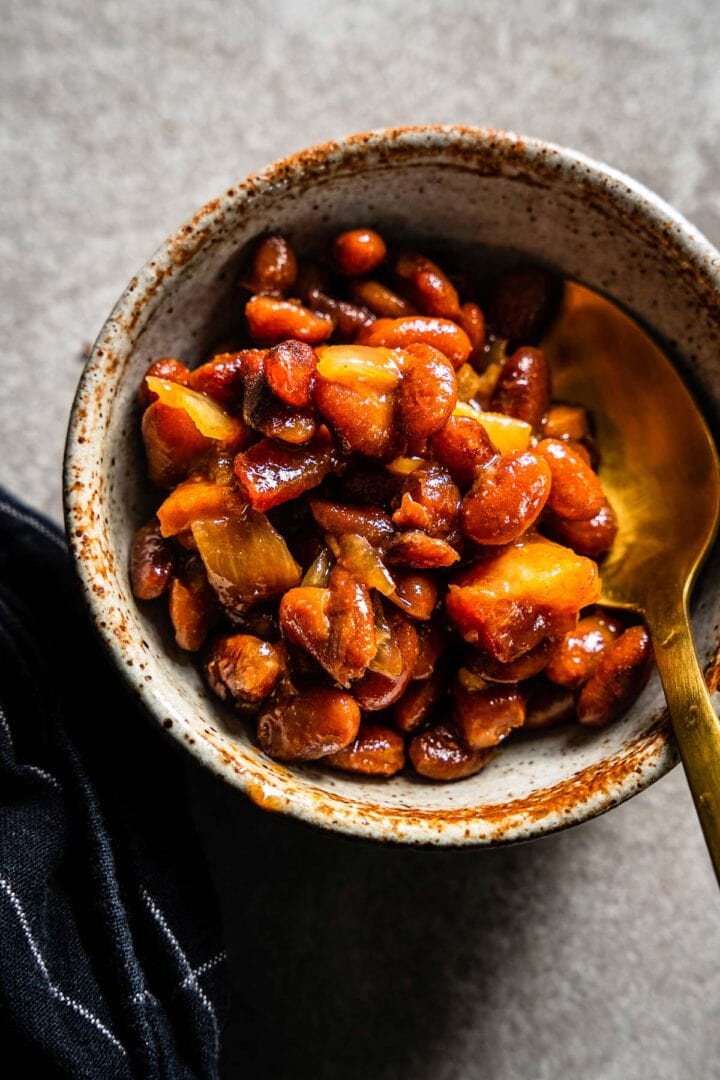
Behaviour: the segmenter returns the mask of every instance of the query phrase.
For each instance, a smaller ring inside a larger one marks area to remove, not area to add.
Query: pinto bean
[[[517,344],[536,344],[555,312],[561,293],[558,281],[546,271],[537,267],[518,267],[505,272],[488,295],[486,309],[490,323],[498,336]]]
[[[273,235],[263,238],[259,243],[254,254],[250,281],[247,285],[253,292],[282,295],[288,293],[295,283],[297,276],[297,260],[293,250],[288,241],[280,235]]]
[[[388,598],[406,614],[417,620],[424,621],[430,618],[437,604],[438,598],[438,589],[433,578],[429,575],[411,571],[396,571],[393,576],[397,589]]]
[[[169,612],[178,646],[187,651],[196,652],[202,647],[209,631],[216,612],[216,600],[201,562],[197,557],[191,557],[171,580],[169,592]]]
[[[314,760],[339,751],[351,744],[357,735],[360,723],[360,709],[350,694],[330,688],[313,688],[291,697],[282,697],[271,703],[258,719],[257,737],[263,751],[273,758],[283,761]]]
[[[386,246],[381,236],[372,230],[368,229],[357,229],[344,232],[336,237],[333,248],[334,261],[339,271],[346,276],[362,276],[370,273],[377,268],[386,256]]]
[[[460,325],[470,340],[475,354],[484,347],[485,340],[485,319],[481,308],[473,302],[468,302],[462,305],[458,319]]]
[[[531,451],[523,452],[514,451],[488,463],[481,469],[472,488],[463,500],[460,517],[462,531],[478,544],[501,545],[517,540],[538,518],[548,498],[551,487],[551,472],[546,462]]]
[[[418,639],[418,655],[412,675],[412,680],[425,680],[432,675],[438,662],[446,650],[448,638],[445,628],[436,622],[422,624],[417,627]]]
[[[550,371],[545,355],[537,348],[521,347],[506,359],[500,372],[490,403],[490,410],[504,413],[528,423],[535,429],[539,429],[550,405]]]
[[[552,652],[545,674],[552,682],[572,688],[580,687],[595,671],[603,653],[615,640],[623,629],[622,623],[610,614],[599,610],[582,618],[575,628],[554,644]]]
[[[447,471],[435,464],[428,464],[410,473],[405,480],[402,491],[400,505],[391,518],[399,527],[423,530],[430,537],[446,537],[456,529],[460,506],[460,492]]]
[[[258,293],[247,302],[245,313],[250,334],[254,341],[263,344],[271,344],[292,338],[312,345],[320,343],[330,337],[335,327],[331,319],[316,314],[302,305]]]
[[[460,314],[460,305],[457,291],[447,275],[433,262],[424,256],[413,253],[406,253],[399,256],[395,263],[394,270],[395,277],[407,288],[413,301],[423,314],[457,320]]]
[[[280,343],[267,351],[264,363],[264,370],[269,388],[274,395],[287,405],[299,408],[308,408],[312,403],[312,394],[317,358],[312,348],[305,343],[293,340]]]
[[[479,750],[497,745],[510,734],[513,729],[523,725],[525,718],[525,701],[521,692],[515,687],[490,686],[485,689],[470,691],[457,680],[453,686],[453,713],[458,732],[466,746],[472,750]]]
[[[578,521],[561,518],[546,509],[541,522],[542,529],[552,538],[572,548],[576,553],[596,560],[609,551],[616,537],[618,525],[615,513],[606,498],[603,505],[593,518],[587,521]]]
[[[421,530],[410,530],[398,536],[390,545],[387,555],[388,562],[420,569],[431,569],[451,566],[461,558],[458,551],[444,539],[431,537]]]
[[[170,357],[163,357],[153,361],[148,368],[138,390],[138,400],[141,407],[145,408],[157,399],[157,394],[149,389],[145,380],[148,376],[155,377],[187,386],[191,371],[181,361]]]
[[[204,364],[189,373],[188,385],[193,389],[206,394],[225,407],[231,409],[237,408],[241,402],[244,388],[243,375],[244,364],[264,355],[264,350],[243,350],[238,352],[218,354]]]
[[[441,724],[415,736],[410,744],[408,753],[411,762],[417,773],[429,779],[447,781],[458,780],[474,775],[484,767],[493,755],[492,749],[470,750],[463,743],[453,728],[446,724]]]
[[[308,304],[312,310],[331,319],[333,323],[336,337],[348,342],[352,341],[362,327],[374,321],[374,317],[368,309],[345,300],[333,297],[319,289],[311,289],[308,295]]]
[[[457,384],[453,366],[443,354],[429,345],[410,345],[405,352],[408,360],[397,390],[396,405],[396,417],[401,430],[409,437],[424,439],[440,431],[448,420],[457,401]]]
[[[172,576],[174,561],[171,547],[161,534],[159,522],[154,518],[137,530],[133,539],[130,558],[130,576],[133,595],[140,600],[149,600],[156,599],[165,592],[169,585]]]
[[[550,661],[556,643],[548,638],[514,660],[503,664],[489,654],[477,653],[467,661],[471,671],[489,682],[505,684],[514,684],[533,677],[545,669]]]
[[[310,506],[313,516],[318,524],[325,532],[338,536],[346,534],[355,534],[363,537],[376,547],[381,547],[392,539],[396,533],[390,517],[376,506],[357,506],[333,502],[326,499],[311,499]]]
[[[239,633],[217,638],[212,642],[209,656],[206,663],[206,672],[209,684],[218,697],[226,701],[231,699],[243,703],[257,703],[269,696],[278,681],[283,665],[282,655],[278,647],[251,634]]]
[[[626,711],[643,689],[650,675],[652,664],[652,647],[648,631],[642,626],[634,626],[625,631],[602,653],[594,672],[581,691],[577,703],[577,715],[581,724],[593,727],[603,727]]]
[[[386,286],[376,281],[357,281],[351,285],[351,295],[356,303],[373,313],[376,317],[391,318],[396,318],[418,314],[416,309],[406,300],[392,291]]]
[[[445,355],[456,369],[467,360],[472,350],[472,344],[465,331],[453,321],[437,317],[411,316],[392,319],[380,318],[360,331],[357,340],[359,344],[404,349],[411,345],[424,344],[431,346]]]
[[[498,455],[485,428],[472,417],[455,415],[451,415],[443,428],[432,437],[431,444],[432,450],[438,462],[447,468],[455,482],[463,488],[471,487],[481,468]]]
[[[389,707],[402,696],[411,678],[418,657],[418,636],[412,622],[396,611],[387,610],[386,615],[392,637],[399,647],[402,660],[402,668],[396,677],[369,670],[354,684],[353,691],[361,709],[369,711],[376,711]]]
[[[313,410],[309,407],[300,408],[286,403],[273,393],[268,377],[266,367],[267,357],[275,350],[270,350],[266,357],[259,350],[245,362],[243,370],[244,389],[243,418],[246,425],[269,437],[295,446],[307,443],[311,440],[317,428]],[[275,365],[276,382],[281,380]]]
[[[587,410],[583,406],[561,403],[555,403],[549,408],[543,424],[543,434],[545,438],[561,439],[567,441],[580,442],[591,434]]]
[[[543,439],[536,448],[536,452],[547,464],[550,470],[552,481],[547,501],[548,508],[562,518],[572,520],[591,521],[604,505],[605,496],[599,479],[582,457],[565,442],[554,439]]]
[[[533,730],[552,728],[575,718],[575,696],[570,689],[540,679],[530,687],[528,694],[524,729]]]
[[[317,408],[336,434],[342,450],[346,454],[354,452],[381,458],[391,456],[395,440],[394,423],[394,393],[381,391],[361,383],[351,386],[327,380],[319,376],[316,381],[314,397]]]
[[[402,696],[394,705],[392,711],[393,722],[400,731],[407,733],[415,731],[428,721],[437,708],[446,690],[446,680],[444,674],[438,670],[426,679],[411,681]]]
[[[405,763],[404,739],[397,732],[386,726],[378,724],[366,724],[361,727],[355,740],[344,749],[326,757],[323,763],[331,767],[358,774],[387,777],[393,775],[402,769]]]

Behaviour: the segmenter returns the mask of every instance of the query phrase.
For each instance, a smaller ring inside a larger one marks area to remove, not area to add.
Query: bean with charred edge
[[[437,664],[447,647],[448,637],[446,630],[437,622],[417,626],[418,642],[418,655],[412,675],[412,680],[424,680],[430,677],[433,673]]]
[[[383,548],[397,533],[389,516],[375,505],[359,506],[334,502],[324,499],[310,499],[310,506],[314,519],[325,532],[338,536],[346,534],[353,534],[361,536],[377,547]]]
[[[357,452],[368,456],[381,458],[391,456],[396,435],[393,429],[394,411],[394,393],[383,392],[359,383],[355,387],[333,382],[317,377],[314,395],[317,408],[336,434],[342,450],[346,454]]]
[[[517,539],[529,529],[539,516],[551,492],[551,472],[546,462],[531,451],[523,452],[514,451],[492,461],[480,470],[474,485],[463,500],[460,517],[462,532],[476,542],[485,545],[504,545]]]
[[[204,643],[216,613],[216,601],[199,558],[191,557],[171,580],[169,594],[169,612],[178,646],[187,651],[197,652]]]
[[[149,389],[145,380],[149,376],[179,383],[186,386],[191,373],[184,363],[171,357],[157,358],[149,366],[138,390],[138,400],[141,407],[145,408],[157,399],[157,394]]]
[[[304,342],[289,340],[278,344],[269,349],[265,357],[264,370],[269,388],[274,395],[287,405],[302,409],[307,408],[312,404],[312,391],[317,358],[312,348]]]
[[[447,471],[435,464],[428,464],[411,473],[404,482],[400,505],[391,518],[399,527],[424,530],[431,537],[446,537],[456,529],[460,507],[460,492]]]
[[[266,438],[261,440],[236,456],[234,460],[234,472],[243,494],[254,509],[265,511],[300,495],[318,485],[338,465],[334,448],[326,430],[321,429],[314,440],[302,447],[285,446]]]
[[[467,659],[467,665],[472,672],[490,682],[504,684],[514,684],[533,677],[545,669],[550,661],[556,644],[553,640],[547,639],[513,661],[503,664],[488,654],[476,653]]]
[[[571,520],[589,521],[601,510],[605,501],[604,493],[599,479],[583,458],[565,442],[554,439],[543,439],[536,448],[536,452],[548,465],[552,478],[552,482],[547,502],[548,508],[560,517]]]
[[[186,412],[166,405],[156,400],[145,411],[142,421],[142,433],[148,464],[148,470],[151,482],[159,487],[171,488],[187,477],[190,470],[198,466],[213,445],[214,440],[202,435]]]
[[[424,439],[440,431],[446,423],[457,401],[457,385],[454,368],[448,359],[436,349],[427,345],[410,345],[406,350],[407,361],[397,390],[396,407],[396,417],[401,430],[410,438]]]
[[[568,689],[541,679],[530,685],[528,692],[524,728],[530,730],[551,728],[575,719],[575,695]]]
[[[418,657],[418,636],[413,624],[398,612],[387,609],[386,616],[393,640],[397,642],[402,659],[402,667],[400,673],[393,677],[368,670],[359,681],[354,684],[353,691],[361,708],[368,711],[377,711],[388,707],[398,700],[405,690],[411,678]]]
[[[188,384],[192,389],[206,394],[225,407],[234,410],[240,406],[244,389],[243,376],[243,367],[246,362],[251,362],[264,355],[265,350],[248,349],[237,352],[219,354],[190,373]]]
[[[596,669],[602,655],[624,629],[621,622],[609,614],[599,610],[586,616],[579,621],[577,627],[555,643],[545,674],[552,682],[572,688],[577,688],[587,681]]]
[[[490,411],[497,411],[527,422],[535,429],[539,429],[549,408],[551,386],[549,365],[543,352],[537,348],[520,347],[504,362],[490,402]]]
[[[471,417],[451,415],[443,428],[431,438],[431,447],[434,455],[439,463],[448,469],[454,481],[464,489],[472,486],[480,470],[498,455],[484,426]]]
[[[626,711],[644,688],[651,672],[652,646],[648,633],[643,626],[634,626],[625,631],[603,653],[593,674],[580,692],[577,704],[577,715],[581,724],[594,727],[603,727]]]
[[[490,686],[485,689],[470,691],[457,680],[453,686],[453,715],[459,734],[470,750],[479,750],[497,745],[510,734],[513,729],[523,725],[525,718],[525,701],[521,692],[515,687]]]
[[[266,372],[266,356],[257,350],[255,355],[245,362],[243,373],[244,386],[243,417],[245,424],[271,438],[294,445],[306,444],[315,435],[316,425],[313,409],[308,407],[302,408],[294,407],[283,402],[272,392]]]
[[[435,317],[412,316],[393,319],[379,318],[375,322],[364,327],[360,332],[357,339],[358,344],[404,349],[411,345],[425,344],[435,348],[446,356],[457,370],[468,358],[472,350],[472,344],[464,330],[451,320]]]
[[[392,711],[393,722],[400,731],[407,733],[414,732],[430,719],[440,703],[446,690],[446,679],[444,673],[438,670],[426,679],[411,681],[402,696],[394,705]]]
[[[417,307],[426,315],[458,320],[460,313],[460,305],[457,291],[447,276],[434,262],[422,255],[411,253],[399,255],[394,267],[395,276],[406,288]]]
[[[547,438],[561,439],[567,441],[580,442],[591,434],[587,411],[583,406],[560,403],[554,403],[549,409],[543,424],[543,435]]]
[[[130,565],[131,584],[133,595],[140,600],[154,600],[165,592],[171,580],[174,562],[172,550],[166,540],[162,537],[158,520],[153,519],[136,531],[131,548]]]
[[[404,740],[396,731],[383,725],[367,724],[362,726],[354,742],[346,748],[326,757],[323,764],[342,770],[365,775],[389,777],[401,770],[405,763]]]
[[[540,527],[552,538],[569,546],[578,554],[595,559],[599,558],[610,550],[617,534],[617,518],[606,498],[599,512],[589,521],[573,521],[561,518],[546,509]]]
[[[433,578],[429,575],[411,571],[396,571],[393,575],[396,587],[395,592],[387,598],[413,619],[424,621],[429,620],[438,602],[438,589]]]
[[[536,267],[517,267],[506,272],[491,290],[487,299],[486,310],[490,323],[498,336],[519,344],[536,344],[555,312],[561,293],[558,281],[545,271]]]
[[[307,689],[297,696],[279,698],[271,703],[258,719],[257,735],[261,748],[270,756],[280,761],[313,760],[338,752],[353,742],[358,732],[361,712],[351,694],[328,688]]]
[[[283,666],[281,653],[276,646],[251,634],[240,633],[217,638],[213,641],[206,664],[206,672],[209,684],[218,697],[226,701],[232,699],[241,703],[257,703],[268,697],[275,687]]]
[[[247,286],[252,292],[284,295],[293,287],[297,276],[297,260],[292,248],[284,237],[277,235],[270,235],[261,240],[254,254],[250,281]]]
[[[441,724],[415,736],[410,744],[408,754],[412,764],[418,774],[432,780],[450,781],[462,779],[474,775],[484,767],[493,755],[493,749],[470,750],[463,744],[454,730],[446,724]]]
[[[357,229],[344,232],[336,237],[333,249],[334,260],[338,270],[346,276],[362,276],[370,273],[379,266],[386,256],[386,246],[381,236],[372,230],[368,229]]]
[[[259,294],[252,297],[246,305],[245,312],[251,337],[260,344],[270,344],[292,338],[312,345],[322,342],[331,336],[334,326],[331,320],[293,302],[276,299],[267,295]]]
[[[376,317],[391,318],[397,318],[417,314],[416,309],[407,301],[379,282],[375,281],[356,281],[351,287],[351,294],[356,303],[373,313]]]
[[[460,559],[459,552],[444,539],[431,537],[419,530],[409,530],[396,538],[389,547],[387,555],[387,562],[422,569],[431,569],[451,566]]]

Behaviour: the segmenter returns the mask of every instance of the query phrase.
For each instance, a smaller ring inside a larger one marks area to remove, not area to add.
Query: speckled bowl
[[[131,536],[149,507],[134,394],[150,358],[173,354],[194,365],[204,354],[234,298],[235,272],[248,244],[266,229],[287,233],[301,250],[310,237],[367,222],[396,237],[453,245],[481,261],[520,252],[611,296],[647,325],[671,351],[717,433],[720,428],[720,390],[716,357],[720,330],[720,255],[692,226],[656,196],[627,177],[573,151],[500,131],[454,127],[388,129],[314,147],[271,166],[214,199],[171,237],[132,281],[105,324],[81,379],[70,423],[65,468],[67,528],[88,605],[110,654],[155,721],[200,760],[263,806],[342,832],[385,840],[432,844],[493,844],[531,838],[587,819],[632,796],[670,769],[677,759],[656,677],[628,715],[605,731],[561,730],[510,742],[481,774],[454,784],[431,784],[405,775],[385,782],[360,779],[309,766],[287,767],[264,757],[243,725],[208,692],[192,661],[172,644],[164,614],[133,601],[126,570]],[[713,553],[696,592],[695,625],[699,654],[713,672],[720,608],[718,551]]]

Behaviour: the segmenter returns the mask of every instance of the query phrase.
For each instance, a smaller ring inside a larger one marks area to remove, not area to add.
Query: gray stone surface
[[[0,38],[0,322],[2,366],[0,481],[56,517],[60,508],[60,460],[67,414],[81,366],[80,355],[132,274],[165,236],[197,207],[254,168],[314,141],[374,126],[423,121],[486,123],[564,142],[623,168],[670,199],[716,242],[720,241],[720,20],[706,0],[647,2],[552,0],[335,3],[319,0],[243,4],[180,0],[80,2],[4,0]],[[720,906],[681,771],[624,807],[573,831],[527,846],[487,852],[402,851],[350,843],[259,812],[188,764],[191,796],[223,900],[233,968],[233,1011],[225,1042],[225,1075],[276,1078],[563,1080],[695,1080],[719,1074]]]

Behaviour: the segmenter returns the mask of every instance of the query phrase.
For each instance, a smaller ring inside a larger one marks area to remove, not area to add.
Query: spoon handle
[[[694,647],[686,604],[685,600],[674,610],[660,613],[649,621],[658,669],[663,686],[676,739],[712,862],[720,885],[720,721],[716,715]]]

